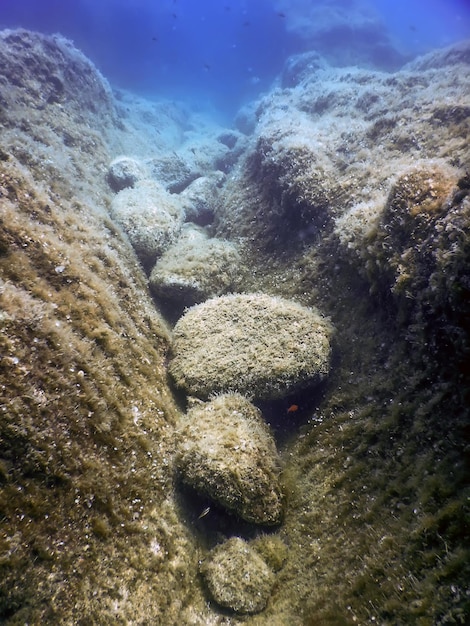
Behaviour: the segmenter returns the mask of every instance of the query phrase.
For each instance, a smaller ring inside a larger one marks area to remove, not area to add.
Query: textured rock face
[[[183,481],[249,522],[272,525],[280,522],[282,514],[282,495],[279,480],[280,464],[274,440],[258,409],[242,396],[235,394],[224,394],[207,403],[195,405],[183,420],[178,432],[180,442],[177,466]]]
[[[200,226],[205,226],[211,223],[214,218],[214,211],[217,200],[218,189],[222,183],[225,177],[222,172],[217,172],[208,176],[203,176],[196,179],[182,192],[181,196],[184,202],[187,221],[192,222]]]
[[[201,175],[195,168],[191,166],[176,154],[173,154],[152,159],[147,162],[147,166],[153,178],[157,179],[170,193],[178,193],[185,189],[189,184]]]
[[[86,117],[96,127],[97,116],[107,115],[117,120],[116,112],[110,87],[89,59],[73,46],[71,42],[60,36],[48,37],[20,29],[2,31],[0,37],[2,44],[0,52],[0,72],[6,79],[1,88],[2,97],[12,105],[8,116],[12,120],[22,104],[27,106],[30,96],[38,109],[53,105],[66,105],[68,116]],[[21,98],[16,98],[21,93]]]
[[[232,290],[241,260],[240,256],[234,243],[215,238],[210,239],[203,230],[188,224],[184,228],[175,244],[169,247],[156,264],[150,275],[149,284],[152,292],[159,301],[169,302],[181,311],[185,308],[201,302],[211,297],[220,295]]]
[[[400,176],[392,188],[383,214],[363,256],[366,264],[368,278],[375,293],[391,293],[413,343],[423,343],[432,355],[452,347],[452,352],[447,361],[447,367],[460,367],[466,362],[470,344],[470,339],[463,330],[464,322],[470,313],[468,270],[470,263],[470,179],[468,175],[459,176],[459,170],[431,161],[418,163]]]
[[[215,218],[218,236],[246,236],[259,246],[264,243],[270,251],[297,248],[306,242],[313,245],[333,231],[343,244],[360,254],[386,205],[388,196],[396,177],[404,173],[415,163],[425,160],[433,160],[447,167],[451,164],[464,174],[468,156],[468,122],[470,110],[467,95],[469,88],[468,43],[418,59],[393,75],[356,68],[327,67],[314,58],[309,72],[310,54],[288,60],[285,71],[286,80],[293,83],[291,88],[274,91],[269,97],[259,101],[255,111],[257,123],[252,143],[243,166],[232,175],[221,190]],[[300,72],[298,79],[290,74],[297,66]]]
[[[211,394],[232,390],[258,398],[279,398],[297,389],[324,378],[329,372],[331,327],[319,313],[300,306],[293,302],[260,294],[220,296],[189,309],[175,326],[172,347],[173,356],[169,370],[177,386],[198,397],[207,397]]]
[[[189,560],[197,568],[193,544],[166,488],[173,449],[164,438],[177,414],[166,381],[164,354],[169,342],[169,330],[147,294],[146,279],[126,238],[105,210],[111,199],[105,177],[111,157],[106,138],[113,136],[119,145],[121,126],[116,123],[111,91],[90,61],[63,39],[22,32],[0,32],[0,119],[0,398],[0,620],[1,624],[143,623],[192,623],[180,617],[183,580],[194,590],[194,581],[187,578]],[[111,598],[111,588],[121,590]]]
[[[231,609],[238,613],[247,614],[260,612],[264,609],[268,601],[275,579],[273,572],[259,555],[243,539],[233,538],[216,547],[201,564],[200,568],[211,595],[220,605]]]

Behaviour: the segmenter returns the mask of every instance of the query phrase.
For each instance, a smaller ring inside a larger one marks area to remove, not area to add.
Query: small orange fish
[[[293,404],[287,409],[287,413],[292,413],[298,411],[299,407],[298,405],[294,404]]]

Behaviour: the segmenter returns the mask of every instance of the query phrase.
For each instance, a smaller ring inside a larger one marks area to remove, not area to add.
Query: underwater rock
[[[227,145],[217,139],[217,136],[212,134],[207,137],[203,137],[199,132],[188,131],[185,135],[186,140],[184,151],[187,161],[192,164],[191,166],[198,176],[217,171],[227,172],[238,156],[239,150],[233,149],[229,149]]]
[[[297,7],[290,2],[280,0],[279,4],[285,11],[287,29],[306,44],[310,50],[317,50],[324,54],[332,65],[344,66],[363,65],[389,70],[401,67],[406,57],[394,46],[385,24],[369,6],[357,0],[348,0],[347,2],[299,3]]]
[[[411,63],[404,70],[391,74],[360,68],[318,67],[314,56],[312,68],[302,62],[309,54],[293,57],[286,62],[286,81],[298,79],[288,73],[299,65],[299,82],[289,88],[274,90],[250,109],[257,120],[257,135],[249,145],[245,158],[221,188],[215,214],[216,235],[223,237],[247,237],[260,250],[298,250],[302,245],[324,241],[333,229],[341,244],[339,252],[350,260],[352,253],[361,256],[385,206],[389,192],[397,176],[412,164],[425,159],[439,159],[465,169],[468,163],[469,75],[468,66],[469,44],[462,43],[442,51],[437,51]],[[435,68],[448,63],[444,70]]]
[[[199,177],[190,184],[181,194],[181,198],[184,202],[186,221],[195,223],[200,226],[206,226],[212,223],[214,218],[214,209],[217,198],[219,188],[226,176],[220,171],[206,176]]]
[[[118,192],[129,187],[134,187],[137,182],[146,176],[143,166],[137,160],[127,157],[118,157],[112,161],[109,167],[107,175],[107,180],[112,190]]]
[[[179,193],[185,189],[192,181],[201,176],[201,172],[175,153],[167,155],[164,155],[148,160],[146,164],[152,177],[161,184],[171,193]]]
[[[217,141],[218,141],[226,146],[231,150],[234,149],[237,143],[242,137],[242,135],[232,130],[227,130],[217,135]]]
[[[311,79],[317,69],[328,69],[329,65],[324,57],[315,51],[311,51],[289,57],[284,66],[281,76],[281,88],[294,87],[307,78]]]
[[[419,72],[425,71],[431,69],[436,69],[447,68],[452,69],[461,64],[466,65],[470,65],[470,40],[469,39],[455,43],[448,47],[437,49],[416,58],[406,64],[403,68],[404,71]]]
[[[215,159],[214,164],[215,169],[226,173],[232,168],[246,147],[246,138],[242,133],[232,130],[230,130],[219,134],[216,139],[218,143],[222,144],[224,149],[221,154]]]
[[[260,612],[265,608],[272,590],[275,580],[274,574],[264,561],[248,543],[239,537],[233,537],[224,543],[216,546],[200,564],[200,569],[210,593],[214,600],[222,606],[242,614],[252,614]]]
[[[74,47],[71,42],[59,35],[48,36],[21,29],[5,30],[0,32],[0,75],[3,79],[0,83],[0,92],[3,108],[8,103],[13,120],[22,106],[30,106],[32,111],[52,107],[56,112],[60,111],[60,107],[66,105],[68,117],[83,121],[84,117],[91,122],[92,127],[97,127],[98,118],[117,120],[116,109],[110,86],[90,60]]]
[[[169,329],[149,296],[146,277],[128,241],[106,211],[113,196],[104,176],[125,130],[115,119],[110,91],[93,64],[64,39],[32,33],[11,31],[0,33],[0,395],[0,624],[144,623],[164,624],[195,623],[181,619],[181,607],[194,592],[194,564],[197,559],[196,543],[180,516],[170,486],[174,443],[169,435],[179,413],[172,399],[164,360],[170,341]],[[109,589],[121,590],[111,598]]]
[[[212,296],[217,296],[232,290],[240,259],[235,243],[214,238],[209,238],[202,228],[186,223],[177,241],[166,250],[156,264],[150,275],[149,282],[151,291],[159,300],[177,305],[181,309],[201,302]]]
[[[111,215],[127,234],[132,245],[138,257],[145,268],[150,270],[156,260],[176,238],[183,224],[183,211],[181,205],[176,196],[170,194],[157,182],[150,180],[139,181],[133,188],[122,189],[114,198],[111,207]]]
[[[400,175],[391,190],[381,219],[365,253],[368,280],[374,293],[391,293],[399,310],[401,323],[406,326],[408,335],[415,345],[421,344],[434,354],[452,347],[452,363],[466,362],[470,345],[470,337],[463,329],[470,313],[470,285],[467,277],[470,260],[470,181],[468,176],[459,177],[459,171],[440,162],[418,163]]]
[[[249,543],[263,559],[270,568],[275,572],[280,571],[284,566],[288,558],[289,549],[279,534],[269,533],[261,533]]]
[[[279,398],[325,378],[329,373],[331,325],[315,310],[305,308],[291,301],[262,294],[246,294],[221,296],[190,308],[176,324],[172,346],[173,357],[170,363],[169,370],[177,386],[192,395],[203,398],[226,391],[237,391],[251,397],[267,399]]]
[[[183,419],[178,431],[180,442],[176,465],[183,482],[249,522],[267,525],[279,524],[282,516],[282,494],[279,482],[280,463],[273,437],[259,410],[244,397],[238,394],[223,394],[206,403],[196,403]]]
[[[327,209],[331,229],[309,243],[281,211],[284,190],[253,175],[252,162],[231,172],[224,184],[231,193],[216,199],[213,235],[224,238],[231,227],[235,242],[241,236],[251,275],[244,290],[263,291],[322,305],[335,320],[339,358],[334,382],[325,389],[318,412],[285,446],[286,489],[295,488],[281,532],[289,551],[288,563],[261,616],[228,616],[217,602],[203,596],[196,564],[206,539],[183,512],[173,486],[177,425],[182,417],[168,385],[166,362],[171,333],[149,297],[147,280],[126,237],[106,212],[114,195],[105,178],[112,158],[123,153],[141,161],[180,149],[190,126],[203,136],[199,122],[170,102],[140,104],[126,96],[117,109],[108,86],[92,64],[65,39],[18,31],[0,33],[0,341],[1,345],[0,494],[0,621],[7,624],[88,623],[215,624],[230,621],[278,624],[323,623],[462,623],[468,611],[467,470],[470,225],[468,134],[470,75],[465,45],[391,75],[353,68],[322,69],[293,89],[275,89],[251,109],[263,136],[271,138],[274,152],[286,142],[307,141],[317,162],[334,175],[340,192]],[[283,566],[286,548],[250,542],[273,571]],[[427,177],[438,190],[436,209],[420,212],[421,203],[402,204],[401,198],[418,197],[413,188],[424,188],[423,207],[432,196]],[[403,178],[416,163],[422,173],[411,179],[410,197]],[[215,514],[204,529],[227,517]],[[246,525],[234,515],[227,525]],[[249,150],[256,153],[256,137],[252,137]],[[457,170],[446,175],[442,163]],[[268,254],[258,253],[265,241]]]
[[[257,112],[258,102],[252,102],[243,106],[237,113],[235,120],[235,126],[242,134],[247,135],[251,135],[254,131],[256,127],[257,121]]]

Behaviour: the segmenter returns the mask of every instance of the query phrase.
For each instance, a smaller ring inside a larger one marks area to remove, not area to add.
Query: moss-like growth
[[[201,562],[200,569],[212,598],[221,605],[242,614],[251,614],[260,612],[264,609],[268,601],[275,579],[273,572],[255,550],[241,538],[235,537],[213,549],[208,556]]]
[[[254,540],[250,544],[258,553],[274,572],[277,572],[281,570],[288,558],[288,548],[280,536],[276,534],[261,534]]]
[[[329,371],[331,326],[317,311],[300,306],[294,302],[261,294],[220,296],[189,309],[175,326],[172,348],[173,357],[169,370],[177,386],[192,394],[203,398],[215,393],[233,390],[257,398],[277,398],[325,378]]]
[[[282,517],[283,499],[279,480],[280,462],[273,437],[265,423],[259,410],[240,394],[223,394],[206,403],[197,403],[182,421],[178,429],[179,451],[176,462],[182,480],[200,493],[212,499],[249,522],[271,525],[279,523]]]
[[[2,147],[11,157],[0,161],[1,242],[0,267],[0,466],[0,623],[5,624],[120,623],[124,621],[178,623],[181,611],[182,585],[193,596],[197,563],[194,542],[178,517],[172,494],[171,462],[174,446],[169,436],[177,414],[166,380],[165,354],[169,341],[169,330],[148,296],[146,279],[129,244],[105,211],[110,198],[103,172],[111,159],[106,142],[112,131],[118,142],[120,129],[112,124],[115,114],[111,92],[92,64],[62,38],[10,31],[0,34],[0,76],[2,104]]]
[[[413,168],[399,178],[391,191],[380,223],[368,246],[368,275],[375,293],[392,292],[399,313],[398,321],[408,327],[408,338],[413,343],[427,344],[428,353],[436,355],[452,346],[454,351],[453,362],[461,368],[470,347],[470,341],[464,329],[464,320],[469,316],[470,287],[466,275],[470,260],[470,190],[464,176],[459,179],[458,171],[443,165],[422,164]]]

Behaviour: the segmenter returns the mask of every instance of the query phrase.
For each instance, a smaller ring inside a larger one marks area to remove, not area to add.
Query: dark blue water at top
[[[374,54],[373,44],[377,43],[377,65],[396,64],[416,54],[470,36],[470,3],[466,0],[370,0],[369,4],[355,0],[0,0],[0,27],[24,27],[47,33],[60,33],[74,41],[75,45],[91,58],[114,86],[129,89],[148,96],[184,99],[216,109],[224,116],[231,117],[241,105],[269,88],[289,54],[315,48],[325,52],[369,45],[367,54]]]

